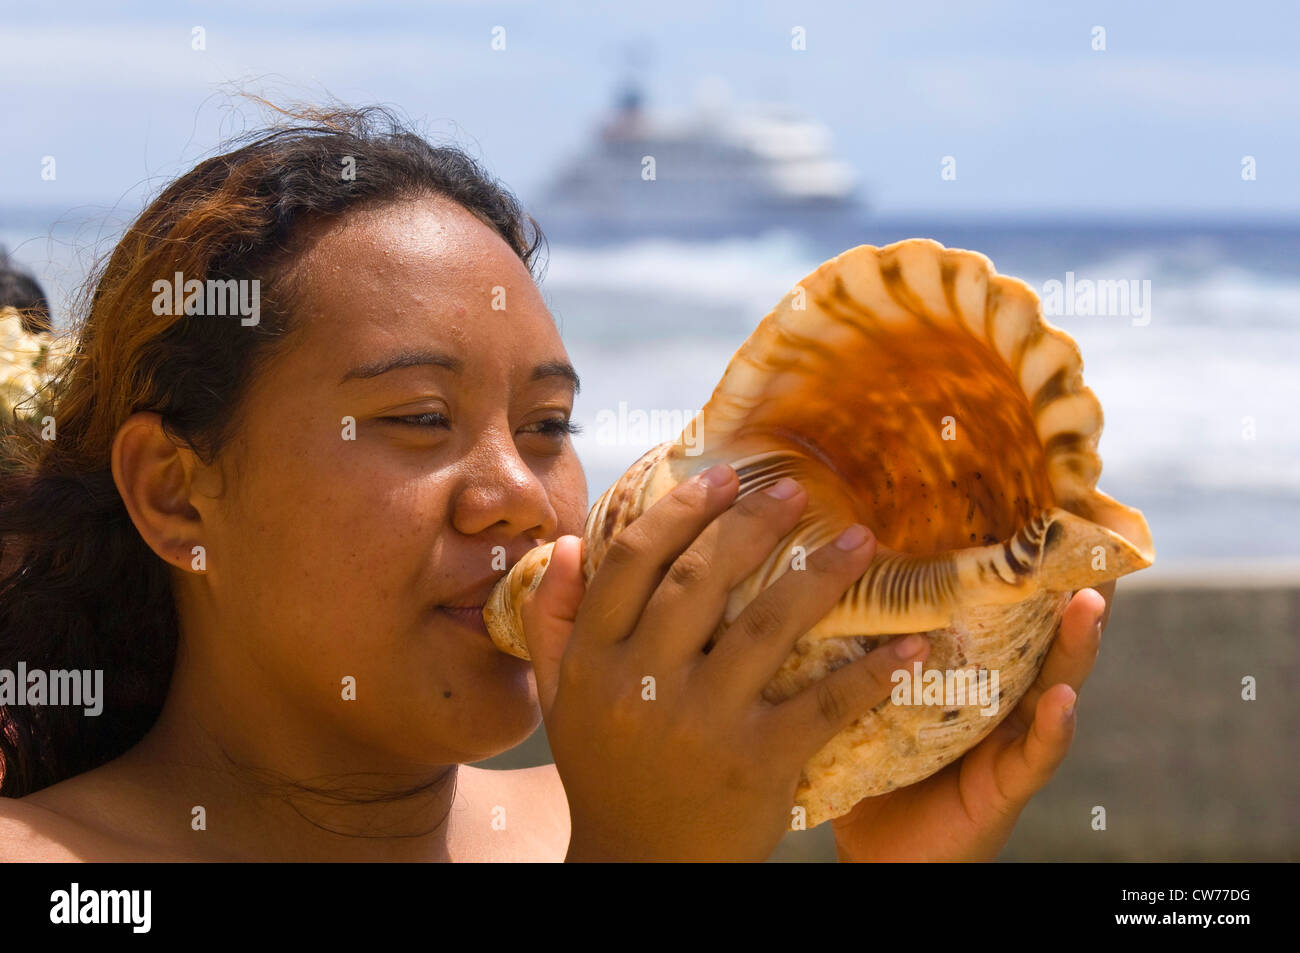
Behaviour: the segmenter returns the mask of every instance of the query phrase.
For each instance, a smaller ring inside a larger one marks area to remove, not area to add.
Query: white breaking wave
[[[774,232],[757,239],[740,238],[700,244],[663,239],[653,239],[602,248],[552,245],[544,285],[553,290],[577,289],[623,294],[651,294],[692,300],[710,306],[735,306],[766,313],[795,283],[822,262],[809,256],[805,243],[791,234]]]

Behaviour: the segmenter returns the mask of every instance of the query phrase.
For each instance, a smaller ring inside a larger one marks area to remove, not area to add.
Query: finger
[[[800,637],[822,619],[864,573],[875,554],[875,537],[865,528],[855,523],[834,540],[811,553],[802,569],[791,568],[753,599],[720,635],[702,668],[719,684],[719,691],[752,698],[770,681]]]
[[[609,545],[587,588],[586,596],[579,611],[583,631],[594,641],[609,644],[621,641],[631,632],[667,568],[732,501],[738,489],[738,480],[734,470],[725,464],[719,464],[680,483],[617,534]]]
[[[768,560],[779,543],[794,528],[807,504],[807,492],[792,479],[784,478],[764,490],[746,493],[715,519],[671,565],[649,601],[632,637],[645,632],[649,651],[660,660],[675,661],[699,654],[715,631],[725,609],[731,590]]]
[[[1098,655],[1104,606],[1103,598],[1093,589],[1082,589],[1074,595],[1063,614],[1059,628],[1037,677],[1018,704],[1009,719],[1022,731],[1029,725],[1043,692],[1057,683],[1066,683],[1077,693],[1093,669]]]
[[[838,733],[882,702],[889,699],[895,682],[894,672],[909,670],[913,664],[926,658],[930,650],[929,638],[920,634],[899,637],[877,647],[863,657],[834,671],[777,706],[773,713],[781,721],[779,745],[805,761]]]
[[[567,534],[556,540],[547,569],[536,589],[523,595],[520,611],[536,678],[539,701],[544,716],[549,712],[558,685],[560,665],[584,594],[584,583],[581,565],[582,539]]]
[[[1022,736],[999,753],[993,765],[996,788],[1004,800],[1002,813],[1017,811],[1050,780],[1068,752],[1075,730],[1077,694],[1069,685],[1057,684],[1041,694],[1035,707],[1032,722]]]

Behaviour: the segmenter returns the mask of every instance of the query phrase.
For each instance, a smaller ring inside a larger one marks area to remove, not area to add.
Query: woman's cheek
[[[585,474],[575,453],[570,451],[551,497],[556,507],[560,535],[581,535],[588,508],[588,491]]]

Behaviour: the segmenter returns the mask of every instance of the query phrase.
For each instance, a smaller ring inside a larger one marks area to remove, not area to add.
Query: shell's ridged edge
[[[652,478],[660,462],[671,449],[671,444],[664,443],[651,448],[629,467],[611,487],[607,489],[590,509],[584,527],[585,548],[583,562],[584,577],[589,581],[603,558],[609,544],[623,528],[636,519],[648,505],[647,500],[656,489]]]
[[[530,651],[525,637],[521,609],[524,596],[539,585],[549,563],[555,543],[550,541],[527,552],[494,587],[484,608],[483,614],[491,639],[500,651],[524,660],[530,659]]]
[[[1017,381],[1030,407],[1047,462],[1049,479],[1059,506],[1122,535],[1149,564],[1154,560],[1154,544],[1142,513],[1119,503],[1095,488],[1103,466],[1097,448],[1104,420],[1099,400],[1083,382],[1081,351],[1071,335],[1045,320],[1037,293],[1020,279],[998,274],[989,259],[978,252],[948,248],[930,239],[908,239],[882,247],[859,245],[825,262],[788,292],[735,354],[702,412],[701,429],[707,440],[726,440],[760,399],[766,353],[772,340],[814,339],[822,326],[839,320],[817,302],[849,296],[862,319],[884,324],[903,316],[962,329],[999,355]],[[805,306],[794,309],[798,297]]]

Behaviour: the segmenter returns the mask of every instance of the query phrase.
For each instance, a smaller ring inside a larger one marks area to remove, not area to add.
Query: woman
[[[725,594],[794,523],[807,499],[795,484],[736,500],[736,474],[724,466],[685,483],[626,530],[585,591],[578,568],[587,487],[568,434],[577,379],[530,271],[541,237],[513,199],[457,150],[433,148],[376,110],[311,116],[202,164],[170,185],[129,229],[96,279],[74,353],[47,394],[56,440],[27,429],[9,439],[0,516],[8,569],[0,589],[0,669],[103,670],[102,714],[68,706],[5,705],[0,842],[2,859],[491,860],[765,858],[787,828],[799,766],[832,734],[889,695],[891,669],[925,657],[924,638],[871,654],[779,707],[764,706],[758,694],[799,634],[821,617],[874,555],[871,534],[854,526],[757,600],[705,656],[700,650],[720,617]],[[1104,600],[1088,590],[1075,596],[1038,686],[996,733],[957,764],[917,786],[864,802],[835,827],[841,858],[992,858],[1069,747],[1074,697],[1095,656]],[[559,539],[546,581],[527,604],[535,668],[493,649],[479,611],[500,572],[538,542]],[[542,711],[557,765],[507,772],[466,766],[525,740]],[[642,677],[656,674],[658,701],[641,701]]]

